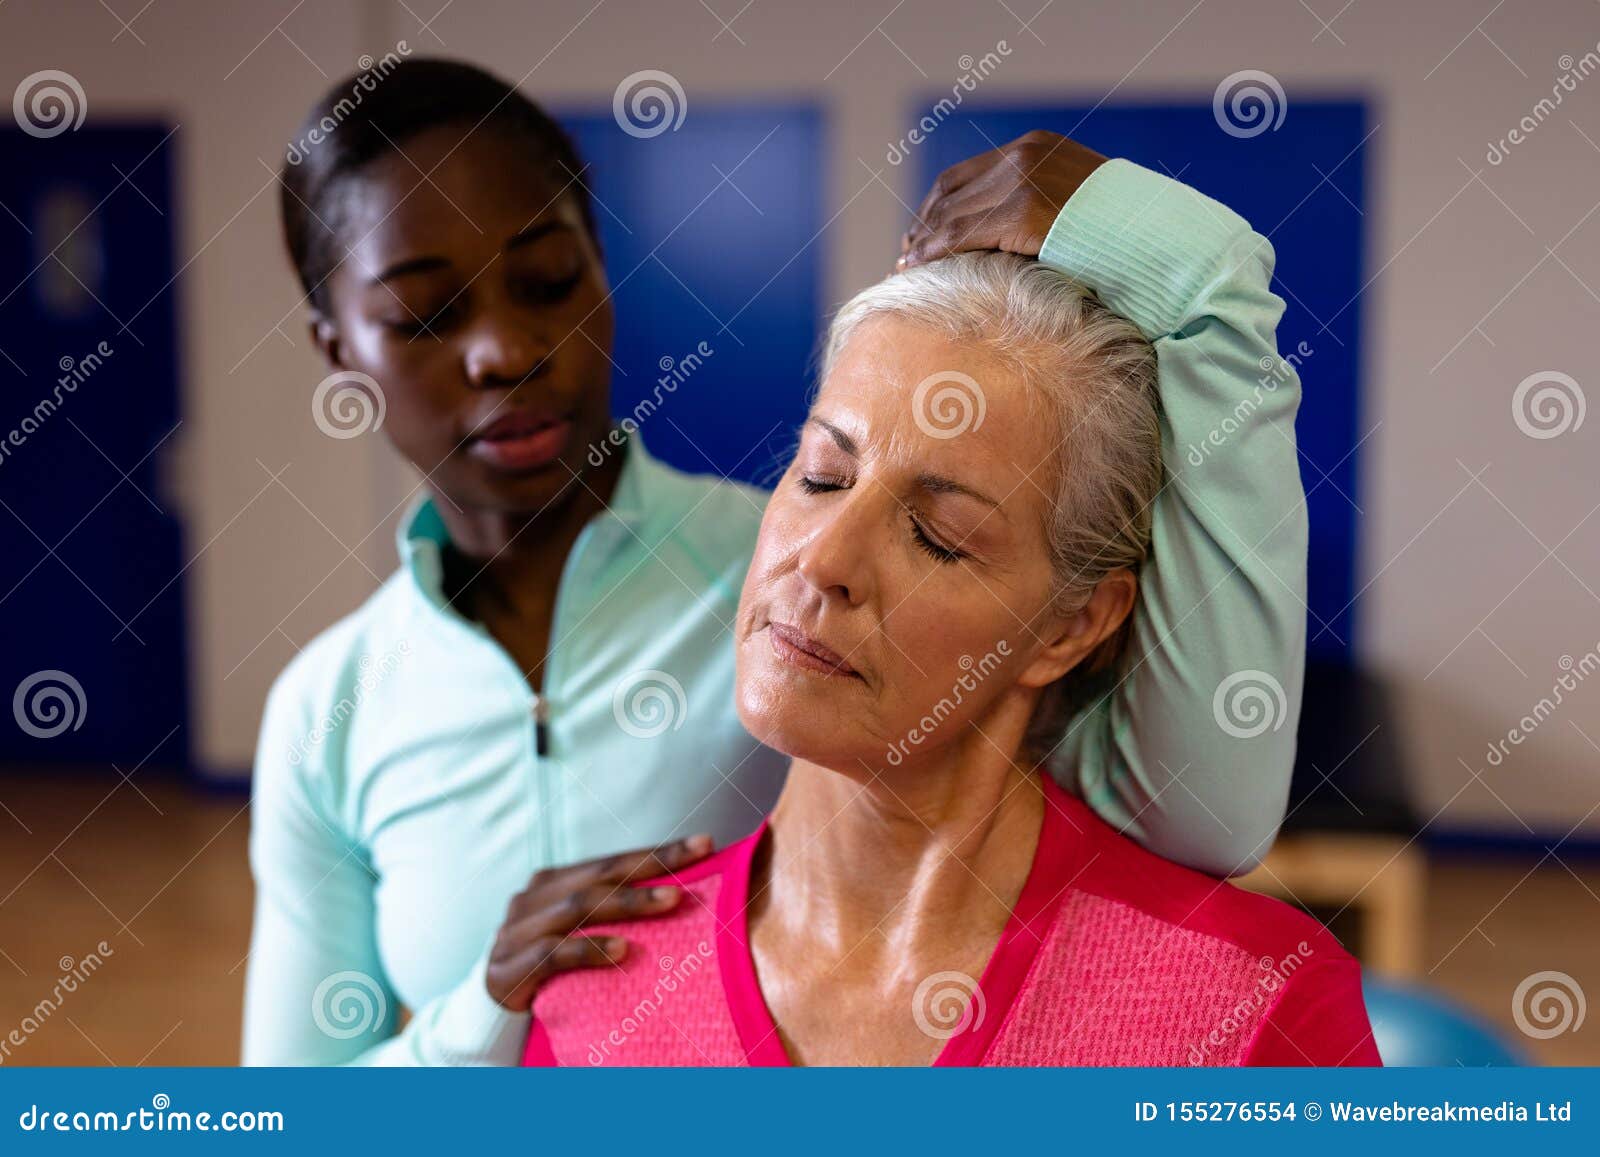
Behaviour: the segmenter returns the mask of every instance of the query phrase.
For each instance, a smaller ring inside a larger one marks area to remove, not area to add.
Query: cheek
[[[807,532],[805,514],[793,501],[788,479],[780,481],[764,512],[745,585],[747,591],[757,589],[791,569],[794,557]]]
[[[883,627],[891,644],[881,652],[893,675],[886,689],[886,704],[895,715],[915,719],[943,701],[953,702],[963,717],[975,715],[1002,690],[1025,637],[1024,629],[992,593],[970,580],[916,574],[907,588],[897,590],[892,597],[900,600]]]

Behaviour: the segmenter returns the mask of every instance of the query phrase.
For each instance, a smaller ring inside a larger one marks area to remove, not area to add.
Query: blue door
[[[45,139],[16,130],[0,131],[0,481],[0,703],[0,765],[91,764],[186,766],[188,742],[182,571],[187,560],[180,524],[157,483],[162,457],[179,422],[179,387],[174,279],[173,138],[162,125],[86,127]]]

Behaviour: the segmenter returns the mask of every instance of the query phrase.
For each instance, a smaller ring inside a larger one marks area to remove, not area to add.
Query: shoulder
[[[683,888],[683,899],[673,911],[658,917],[585,927],[585,935],[624,937],[629,952],[616,967],[574,971],[555,976],[538,991],[533,1008],[535,1029],[525,1061],[536,1064],[583,1065],[700,1065],[737,1063],[742,1051],[725,994],[721,953],[732,949],[726,937],[720,937],[722,889],[734,886],[734,873],[744,871],[748,841],[741,841],[678,873],[637,886],[671,883]]]
[[[1210,940],[1228,944],[1264,963],[1288,961],[1291,968],[1308,959],[1355,962],[1336,937],[1315,918],[1278,899],[1245,890],[1227,881],[1162,858],[1119,833],[1084,807],[1076,822],[1093,825],[1095,857],[1079,887],[1137,910],[1153,919]]]
[[[273,682],[264,709],[256,762],[256,781],[295,772],[325,777],[326,769],[338,763],[327,757],[331,736],[364,695],[366,687],[405,661],[411,650],[403,625],[411,609],[410,576],[401,568],[382,584],[362,605],[320,633],[291,660]]]

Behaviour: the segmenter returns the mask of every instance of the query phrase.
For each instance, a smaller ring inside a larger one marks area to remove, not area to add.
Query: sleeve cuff
[[[488,956],[487,950],[467,978],[444,998],[429,1033],[437,1053],[436,1063],[463,1066],[515,1066],[520,1060],[530,1024],[530,1014],[510,1011],[497,1004],[489,995],[485,980]]]
[[[1231,209],[1174,180],[1123,159],[1111,159],[1096,169],[1064,206],[1041,247],[1040,260],[1092,288],[1110,309],[1134,322],[1150,341],[1180,330],[1187,311],[1206,286],[1226,271],[1229,247],[1251,231],[1247,222]]]

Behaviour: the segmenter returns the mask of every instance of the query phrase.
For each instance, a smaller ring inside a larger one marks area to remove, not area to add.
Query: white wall
[[[835,301],[883,272],[904,221],[910,173],[882,160],[913,105],[954,82],[961,54],[981,56],[1003,38],[1013,51],[979,95],[993,101],[1211,94],[1222,77],[1248,67],[1277,75],[1293,101],[1320,91],[1367,92],[1375,102],[1369,268],[1374,279],[1364,299],[1368,361],[1360,650],[1399,690],[1425,811],[1443,824],[1563,833],[1600,800],[1600,677],[1582,685],[1497,768],[1484,752],[1553,688],[1562,655],[1577,660],[1600,645],[1600,455],[1600,415],[1557,439],[1531,439],[1512,421],[1512,391],[1534,371],[1566,371],[1600,404],[1588,342],[1600,315],[1600,75],[1587,79],[1498,167],[1484,156],[1555,84],[1563,54],[1581,57],[1600,41],[1600,12],[1582,0],[1505,4],[1473,31],[1487,5],[1355,3],[1325,30],[1305,5],[1262,0],[1089,5],[1056,1],[1023,30],[1037,4],[975,0],[780,3],[707,0],[733,22],[731,32],[699,1],[455,0],[424,30],[438,3],[309,4],[270,31],[289,6],[161,0],[137,20],[140,47],[96,3],[11,3],[0,10],[0,57],[7,82],[39,67],[66,67],[85,84],[92,110],[159,109],[183,123],[184,257],[198,252],[186,281],[191,529],[200,556],[192,572],[199,754],[219,770],[246,766],[264,690],[295,648],[352,605],[392,566],[391,511],[412,484],[373,439],[334,443],[311,424],[307,397],[322,374],[305,341],[297,294],[278,249],[270,166],[311,97],[331,79],[406,39],[412,50],[471,58],[525,84],[540,99],[608,101],[621,77],[646,67],[672,72],[694,100],[820,95],[829,110],[833,152],[827,179],[839,216],[819,241]],[[1341,8],[1334,0],[1312,0],[1326,19]]]

